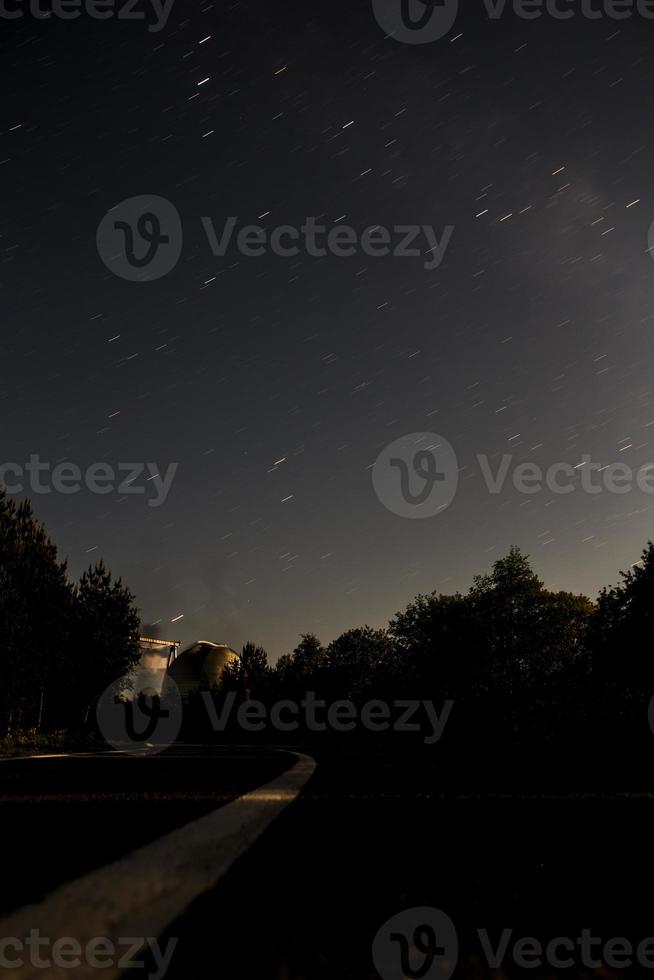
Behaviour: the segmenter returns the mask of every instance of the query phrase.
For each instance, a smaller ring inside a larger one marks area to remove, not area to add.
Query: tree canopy
[[[139,660],[138,633],[139,619],[132,595],[119,580],[115,582],[102,562],[89,568],[77,584],[69,579],[66,563],[58,559],[57,549],[40,521],[36,518],[28,501],[17,506],[0,487],[0,625],[2,640],[0,647],[0,723],[5,730],[49,724],[79,725],[92,700],[100,695],[109,683],[129,670]]]

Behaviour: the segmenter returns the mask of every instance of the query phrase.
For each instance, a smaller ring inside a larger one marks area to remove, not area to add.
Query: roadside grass
[[[59,730],[52,732],[40,732],[34,728],[5,734],[0,737],[0,757],[10,758],[16,756],[63,752],[75,750],[79,751],[96,749],[101,745],[91,735],[72,732],[65,730]]]

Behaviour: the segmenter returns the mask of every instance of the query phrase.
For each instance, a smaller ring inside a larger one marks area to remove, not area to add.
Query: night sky
[[[311,629],[327,641],[349,626],[382,624],[418,592],[463,590],[514,542],[528,552],[548,586],[594,594],[637,559],[653,528],[654,497],[636,489],[626,494],[487,492],[475,455],[577,464],[585,452],[601,463],[654,463],[654,263],[648,251],[653,161],[654,20],[487,18],[481,3],[472,5],[447,36],[430,44],[404,44],[385,36],[368,3],[282,0],[226,4],[176,1],[165,28],[153,33],[140,21],[23,19],[0,21],[2,100],[0,130],[3,460],[24,463],[33,452],[49,463],[144,462],[179,465],[169,496],[161,507],[149,507],[147,494],[33,494],[34,505],[75,574],[100,557],[133,588],[145,623],[159,622],[160,635],[183,640],[259,641],[275,659]],[[232,214],[243,224],[300,226],[308,216],[357,228],[413,223],[455,228],[441,266],[426,271],[422,257],[242,256],[233,244],[223,258],[212,255],[200,219],[209,215],[219,230]],[[446,510],[428,520],[405,520],[385,508],[373,491],[371,469],[383,447],[407,433],[439,433],[455,447],[461,471],[457,496]],[[98,255],[95,232],[109,208],[137,195],[161,195],[180,212],[184,239],[179,263],[157,281],[130,282],[113,274]]]

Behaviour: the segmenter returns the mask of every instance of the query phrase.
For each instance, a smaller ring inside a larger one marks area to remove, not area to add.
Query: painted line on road
[[[90,751],[70,752],[46,753],[10,756],[0,756],[0,763],[7,762],[23,761],[45,759],[83,758],[94,757],[100,757],[126,754],[124,749],[98,749]]]
[[[271,781],[200,818],[175,830],[114,862],[56,889],[41,902],[26,906],[0,920],[0,938],[16,937],[23,942],[33,929],[54,942],[57,938],[72,937],[84,948],[93,938],[102,937],[113,941],[122,956],[126,948],[117,941],[131,937],[156,938],[201,894],[214,886],[240,856],[252,845],[283,810],[297,798],[316,768],[315,760],[305,754],[290,752],[297,759],[293,766]],[[13,978],[44,978],[43,968],[32,965],[28,946],[23,953],[17,953],[10,947],[6,954],[15,959],[23,958],[23,965],[10,971]],[[122,970],[114,965],[101,969],[87,964],[83,960],[74,970],[75,980],[97,980],[99,972],[104,980],[119,976]],[[70,977],[71,968],[51,965],[47,974],[49,979]]]

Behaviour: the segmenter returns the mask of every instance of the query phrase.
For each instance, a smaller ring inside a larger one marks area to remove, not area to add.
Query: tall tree
[[[651,653],[654,648],[654,544],[649,541],[640,561],[626,572],[621,572],[622,582],[611,588],[604,588],[598,597],[597,610],[592,623],[593,670],[598,682],[611,689],[621,691],[626,697],[649,698],[654,692],[654,660]]]
[[[512,547],[507,555],[495,562],[489,574],[475,577],[468,594],[420,596],[391,622],[390,631],[405,652],[409,667],[416,671],[420,682],[432,690],[436,687],[446,696],[489,695],[509,695],[550,684],[561,670],[582,654],[586,631],[593,605],[586,597],[548,591],[531,567],[528,558],[516,547]]]
[[[264,692],[269,672],[267,653],[264,648],[248,640],[243,646],[240,659],[240,664],[244,690],[257,696]]]
[[[301,697],[303,693],[309,690],[318,691],[321,687],[325,664],[325,650],[317,636],[312,633],[301,634],[300,641],[291,654],[283,654],[276,663],[270,677],[271,686],[279,697]]]
[[[119,577],[116,581],[101,560],[83,573],[76,594],[78,626],[76,641],[76,656],[78,663],[78,687],[81,703],[88,707],[117,678],[127,675],[138,663],[140,656],[138,641],[140,619],[135,603],[135,598]]]
[[[495,562],[489,575],[476,577],[468,597],[478,633],[483,640],[479,665],[487,691],[505,694],[546,686],[564,666],[570,665],[575,657],[580,655],[593,606],[588,598],[563,592],[550,593],[530,566],[529,559],[514,545],[505,557]]]
[[[474,652],[479,646],[479,640],[474,634],[474,624],[471,619],[468,600],[460,594],[446,595],[434,593],[430,595],[419,595],[390,621],[389,631],[402,654],[402,673],[406,685],[414,686],[421,695],[438,693],[448,697],[460,696],[463,691],[473,689],[475,682],[473,660]]]
[[[40,725],[44,707],[63,680],[73,618],[73,596],[66,572],[66,564],[58,560],[56,547],[48,536],[42,523],[35,518],[29,500],[17,506],[0,490],[0,626],[3,637],[0,656],[0,669],[6,728]]]
[[[328,645],[325,657],[325,673],[328,679],[330,696],[355,699],[360,698],[369,693],[376,696],[391,693],[391,689],[398,667],[395,643],[386,631],[365,626],[348,630]]]

